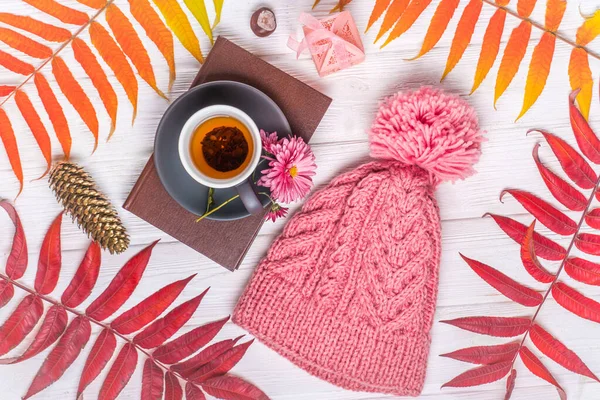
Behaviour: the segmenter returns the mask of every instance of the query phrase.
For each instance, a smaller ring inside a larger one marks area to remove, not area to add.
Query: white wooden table
[[[540,136],[524,134],[530,128],[546,128],[573,144],[567,106],[568,85],[567,66],[571,48],[559,41],[547,87],[533,109],[517,123],[513,122],[521,108],[525,78],[532,45],[514,82],[498,103],[496,112],[492,106],[494,81],[499,59],[476,95],[468,97],[486,23],[479,25],[461,63],[440,86],[467,98],[479,113],[481,124],[488,132],[477,175],[455,185],[443,184],[437,192],[443,223],[443,248],[439,296],[426,382],[422,398],[496,400],[504,397],[505,380],[476,388],[439,390],[441,385],[471,366],[437,356],[462,347],[502,342],[463,331],[436,321],[472,315],[528,315],[531,311],[509,301],[475,275],[459,258],[458,252],[490,264],[543,293],[545,286],[530,279],[519,261],[519,247],[496,227],[492,220],[480,218],[486,211],[507,215],[529,224],[532,218],[510,197],[502,205],[497,198],[502,189],[509,187],[522,188],[550,198],[532,160],[531,151]],[[92,137],[65,98],[60,95],[74,137],[73,158],[85,166],[117,206],[133,241],[129,251],[119,256],[104,256],[100,277],[92,296],[97,296],[129,257],[153,240],[161,238],[140,285],[124,307],[130,307],[165,284],[197,272],[197,276],[180,297],[184,301],[208,286],[212,288],[184,331],[229,314],[255,266],[286,221],[266,223],[239,270],[233,274],[120,208],[152,151],[155,129],[168,104],[140,79],[139,112],[134,126],[130,126],[131,108],[120,85],[110,76],[120,100],[117,130],[111,142],[105,143],[110,122],[87,76],[74,66],[74,73],[97,107],[101,131],[101,145],[91,157]],[[278,67],[332,97],[333,102],[311,142],[318,161],[317,186],[366,159],[368,152],[366,132],[381,98],[396,91],[426,84],[438,85],[457,19],[456,15],[438,47],[416,62],[403,61],[418,52],[434,7],[430,7],[409,32],[382,51],[372,44],[378,26],[363,37],[367,55],[365,63],[322,79],[307,56],[297,60],[285,45],[289,34],[296,31],[299,13],[310,10],[312,0],[270,2],[278,17],[278,30],[269,38],[256,38],[248,28],[250,13],[265,2],[226,0],[222,21],[216,31]],[[273,400],[383,399],[390,396],[346,391],[313,377],[259,343],[255,343],[233,372],[260,386]],[[29,182],[44,172],[44,159],[12,100],[5,105],[17,133],[26,180],[25,190],[16,204],[22,218],[29,243],[30,266],[22,281],[32,286],[39,247],[49,224],[61,209],[44,181]],[[592,370],[600,374],[600,326],[567,313],[549,298],[538,320],[552,333],[582,357]],[[23,397],[33,377],[48,352],[16,366],[0,366],[0,399],[11,400]],[[55,293],[65,289],[83,254],[88,239],[66,218],[63,224],[63,273]],[[573,399],[600,399],[600,384],[567,371],[545,357],[540,357]],[[518,377],[513,399],[558,399],[555,389],[527,371],[518,360]],[[46,399],[74,398],[84,359],[79,359],[60,380],[35,398]],[[176,42],[177,79],[169,99],[175,99],[186,90],[200,65]],[[19,189],[4,152],[0,151],[0,197],[13,198]],[[572,38],[581,22],[577,1],[569,1],[560,32]],[[8,218],[0,212],[0,265],[5,264],[14,230]],[[166,88],[168,76],[166,64],[156,48],[142,33],[143,41],[148,44],[160,88]],[[2,11],[53,21],[19,0],[3,0]],[[363,31],[372,8],[373,0],[355,0],[348,8]],[[119,398],[134,399],[139,397],[142,356],[139,368]],[[590,119],[593,127],[600,131],[600,111],[596,81]],[[600,302],[600,289],[569,281],[574,287]],[[557,172],[560,168],[544,143],[540,152],[543,161]],[[245,332],[229,322],[217,338],[233,337]],[[18,84],[22,78],[4,70],[0,72],[1,84]],[[24,86],[40,111],[42,106],[31,83]],[[532,17],[542,22],[545,2],[539,1]],[[334,1],[324,0],[315,14],[324,16]],[[103,379],[97,379],[85,393],[95,397]],[[518,22],[509,15],[503,41]],[[195,23],[205,55],[211,47]],[[16,299],[0,311],[0,321],[16,306]],[[581,3],[582,11],[592,12],[596,4],[592,0]],[[600,71],[600,62],[590,60],[595,79]],[[71,50],[63,52],[68,65],[75,66]],[[484,4],[482,15],[488,19],[495,10]],[[86,11],[85,7],[71,0],[62,3]],[[60,158],[58,142],[53,138],[54,156]],[[126,0],[115,1],[128,13]],[[550,237],[564,244],[564,240],[542,229]],[[91,341],[82,353],[84,357],[91,348]],[[600,52],[600,42],[591,45]],[[541,32],[534,30],[533,37],[537,39]],[[41,118],[49,125],[45,112]]]

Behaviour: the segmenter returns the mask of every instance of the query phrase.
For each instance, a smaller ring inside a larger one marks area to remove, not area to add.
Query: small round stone
[[[250,26],[252,30],[255,35],[261,37],[265,37],[271,35],[275,30],[277,26],[276,20],[274,12],[270,8],[262,7],[255,11],[252,15],[250,22]]]

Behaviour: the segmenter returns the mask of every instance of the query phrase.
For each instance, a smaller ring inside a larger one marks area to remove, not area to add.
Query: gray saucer
[[[178,142],[181,129],[189,117],[200,109],[211,105],[222,104],[238,108],[250,116],[259,128],[269,132],[277,131],[279,137],[290,136],[291,129],[285,116],[277,104],[262,92],[248,85],[232,81],[215,81],[200,85],[191,89],[174,101],[166,111],[157,129],[154,150],[155,165],[161,182],[171,197],[187,210],[197,215],[205,214],[209,189],[196,181],[188,175],[181,163],[178,152]],[[249,216],[241,201],[236,199],[208,217],[206,219],[221,220],[234,220]],[[225,189],[215,189],[214,194],[215,205],[218,205],[237,194],[235,187]],[[266,167],[266,162],[261,162],[255,173],[256,180],[261,176],[260,171]],[[265,207],[270,202],[266,196],[258,196]],[[259,187],[256,191],[269,192],[266,188]]]

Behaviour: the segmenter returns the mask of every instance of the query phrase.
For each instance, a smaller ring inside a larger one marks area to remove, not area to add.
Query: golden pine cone
[[[111,254],[124,252],[128,247],[130,242],[128,234],[115,209],[105,195],[97,190],[95,183],[91,177],[82,167],[70,162],[64,161],[55,164],[49,175],[49,184],[56,196],[58,201],[83,231],[104,249],[108,249]]]

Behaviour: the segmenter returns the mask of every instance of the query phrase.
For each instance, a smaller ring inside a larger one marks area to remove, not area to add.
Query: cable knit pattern
[[[344,388],[354,390],[418,396],[423,388],[437,293],[441,238],[439,214],[433,191],[441,180],[459,178],[472,172],[469,162],[460,159],[461,155],[474,162],[478,156],[480,139],[475,122],[459,122],[461,112],[473,119],[472,110],[454,97],[428,89],[410,94],[398,94],[383,104],[371,132],[372,148],[383,160],[370,162],[339,176],[309,199],[300,212],[294,215],[258,266],[235,309],[232,320],[267,345],[310,373]],[[420,138],[418,147],[400,132],[404,125],[416,139],[420,130],[436,140],[427,140],[426,150]],[[392,114],[394,108],[410,110],[419,121],[411,123],[403,116],[402,123]],[[431,163],[433,154],[447,165],[438,171]],[[454,133],[469,150],[462,152],[450,136]],[[432,111],[426,109],[424,98],[434,98]],[[408,154],[418,154],[419,163],[409,164]],[[455,110],[442,110],[444,100]],[[446,157],[438,144],[453,153]],[[384,143],[395,149],[384,152]]]

